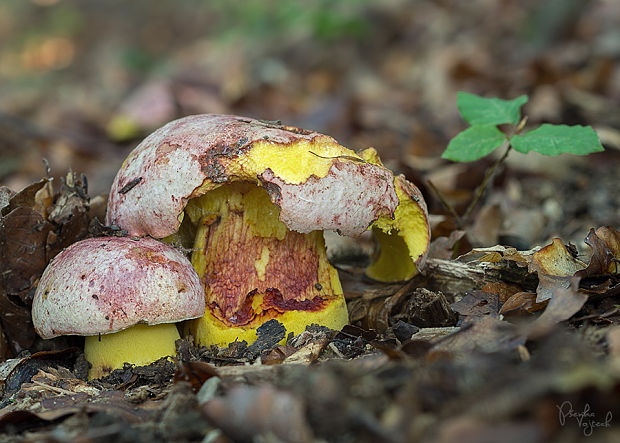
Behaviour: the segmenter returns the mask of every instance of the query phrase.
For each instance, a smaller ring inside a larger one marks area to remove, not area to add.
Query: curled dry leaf
[[[576,273],[584,268],[585,264],[576,258],[574,254],[564,245],[560,239],[554,238],[551,244],[544,247],[537,252],[533,254],[529,267],[530,272],[537,272],[539,280],[536,302],[540,303],[551,298],[555,290],[559,288],[566,289],[569,287],[571,279]]]
[[[412,281],[397,289],[394,285],[388,285],[370,290],[364,292],[363,296],[349,302],[348,307],[350,314],[350,322],[358,323],[365,329],[375,330],[379,332],[385,332],[389,327],[389,318],[397,309],[405,307],[407,299],[411,296]]]
[[[593,254],[589,264],[585,269],[579,271],[577,275],[583,277],[596,275],[615,274],[620,273],[620,232],[609,226],[604,226],[595,230],[592,228],[584,241],[593,249]]]
[[[30,307],[37,283],[49,260],[63,248],[87,235],[88,223],[88,199],[85,178],[77,179],[71,171],[64,181],[61,191],[55,195],[49,178],[44,179],[28,186],[20,192],[13,194],[5,189],[2,193],[2,205],[0,223],[0,322],[9,345],[9,355],[13,355],[33,345],[35,336],[30,317]]]
[[[38,193],[51,181],[46,178],[29,185],[17,193],[13,193],[7,204],[2,209],[2,216],[6,215],[16,208],[24,206],[29,207],[34,209],[36,205],[35,198],[37,193]],[[43,201],[42,200],[39,196],[39,201]]]
[[[530,292],[518,292],[513,295],[507,300],[503,304],[499,312],[501,314],[506,314],[518,311],[524,311],[530,313],[543,309],[547,304],[547,302],[537,303],[536,300],[537,294]]]

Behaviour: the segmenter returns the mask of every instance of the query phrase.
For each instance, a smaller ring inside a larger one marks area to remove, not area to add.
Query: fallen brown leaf
[[[570,280],[568,288],[556,288],[553,292],[552,296],[545,310],[530,326],[527,333],[528,337],[538,336],[547,333],[558,323],[568,319],[580,310],[588,299],[587,295],[578,291],[580,277],[574,277]]]
[[[518,292],[509,298],[502,306],[499,312],[501,314],[505,314],[517,311],[524,311],[530,313],[543,309],[547,304],[547,302],[537,303],[536,298],[537,294],[529,292]]]
[[[551,298],[554,291],[558,288],[568,288],[570,284],[571,279],[576,272],[584,268],[585,264],[576,258],[562,242],[559,238],[554,238],[551,244],[544,247],[537,252],[533,254],[529,267],[530,272],[535,272],[538,274],[539,282],[537,290],[537,302],[541,302]]]
[[[593,254],[589,264],[585,269],[579,271],[577,275],[582,277],[598,275],[615,274],[620,272],[620,232],[609,226],[604,226],[595,230],[591,228],[585,240],[585,242],[593,249]]]
[[[212,377],[219,375],[215,367],[208,363],[196,361],[194,362],[180,362],[177,370],[173,377],[174,383],[185,382],[190,384],[194,392],[198,392],[198,391],[205,381]]]
[[[521,335],[513,325],[509,323],[490,316],[484,316],[482,317],[474,317],[467,323],[462,326],[460,330],[442,339],[434,346],[433,351],[443,351],[453,353],[465,353],[474,351],[487,352],[494,352],[513,349],[525,342],[525,337]]]
[[[474,317],[487,316],[498,317],[499,309],[499,298],[497,294],[495,294],[479,290],[473,290],[467,292],[461,300],[450,305],[451,309],[464,317]]]

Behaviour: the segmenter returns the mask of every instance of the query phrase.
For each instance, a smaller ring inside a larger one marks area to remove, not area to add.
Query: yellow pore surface
[[[111,334],[106,334],[98,336],[86,336],[84,353],[86,360],[90,362],[92,366],[88,376],[90,380],[108,375],[113,370],[123,368],[125,362],[136,366],[147,365],[163,357],[176,355],[175,341],[181,338],[176,326],[172,323],[153,325],[139,325]]]
[[[205,288],[208,306],[215,301],[221,308],[224,296],[236,295],[243,298],[254,289],[258,291],[250,302],[254,320],[240,326],[217,318],[209,308],[203,318],[189,322],[191,331],[199,344],[224,346],[236,339],[251,341],[256,340],[256,328],[273,317],[285,325],[288,332],[301,333],[308,324],[315,323],[339,329],[347,323],[348,316],[337,271],[328,263],[322,232],[315,231],[305,235],[289,231],[279,219],[279,209],[272,204],[265,190],[251,183],[237,182],[216,189],[190,201],[186,208],[187,217],[197,226],[192,263],[198,274],[207,282]],[[324,300],[322,308],[318,310],[297,310],[277,309],[267,303],[263,304],[264,291],[271,287],[280,290],[285,298],[292,295],[285,288],[290,287],[291,279],[303,284],[294,295],[306,301],[318,297]]]

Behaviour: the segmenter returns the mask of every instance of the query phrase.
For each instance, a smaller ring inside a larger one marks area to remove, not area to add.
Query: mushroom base
[[[176,355],[175,341],[181,338],[176,326],[173,322],[151,326],[147,325],[139,325],[111,334],[86,337],[84,351],[86,360],[92,365],[88,375],[89,379],[100,378],[110,374],[113,370],[122,368],[127,363],[138,366],[147,365],[163,357]]]
[[[271,202],[266,190],[251,183],[235,183],[217,189],[189,202],[184,213],[197,228],[191,262],[205,285],[207,310],[204,318],[190,322],[190,329],[199,345],[216,345],[224,346],[237,339],[243,339],[250,342],[256,339],[256,329],[268,320],[276,319],[283,323],[288,332],[301,333],[307,325],[315,323],[337,329],[347,324],[347,311],[337,271],[328,263],[322,231],[316,231],[306,234],[290,231],[279,219],[279,209]]]
[[[306,327],[312,324],[322,325],[335,330],[341,330],[348,322],[348,313],[344,297],[340,296],[330,300],[318,311],[293,310],[284,312],[274,317],[286,328],[286,334],[292,333],[297,335],[305,331]],[[219,347],[227,347],[231,342],[244,340],[248,343],[254,342],[257,338],[256,327],[232,327],[222,322],[207,309],[204,317],[188,321],[188,330],[195,338],[197,343],[204,346],[215,345]],[[286,341],[286,337],[281,341],[283,345]]]

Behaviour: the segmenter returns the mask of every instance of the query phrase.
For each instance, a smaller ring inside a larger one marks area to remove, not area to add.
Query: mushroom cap
[[[61,335],[92,335],[113,333],[141,323],[150,325],[176,322],[202,316],[205,311],[205,294],[199,278],[191,264],[179,251],[168,245],[151,238],[134,239],[125,237],[102,237],[83,240],[70,246],[55,257],[44,271],[34,296],[32,308],[32,317],[36,332],[43,338],[52,338]]]
[[[381,216],[392,217],[399,202],[395,189],[393,174],[383,166],[365,161],[354,152],[341,146],[332,138],[319,133],[243,117],[207,114],[190,116],[169,123],[150,135],[132,151],[117,174],[110,192],[106,223],[120,226],[134,236],[150,235],[157,238],[163,238],[176,232],[179,228],[187,201],[226,183],[246,180],[266,188],[273,203],[279,207],[281,220],[290,230],[305,233],[315,230],[333,230],[348,235],[359,235]]]

